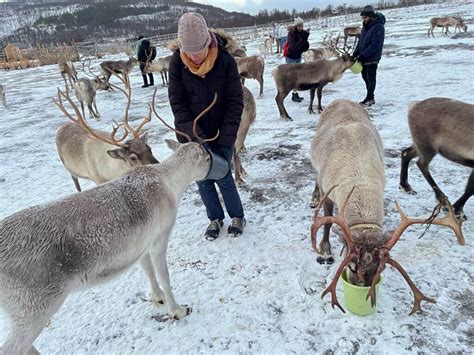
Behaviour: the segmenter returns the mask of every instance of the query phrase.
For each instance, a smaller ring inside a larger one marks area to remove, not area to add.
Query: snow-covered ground
[[[172,285],[178,302],[192,306],[193,313],[181,321],[163,321],[166,309],[142,300],[149,298],[149,286],[145,275],[137,265],[113,282],[70,296],[35,342],[36,347],[45,354],[252,353],[437,353],[469,353],[473,350],[474,314],[472,262],[474,221],[474,198],[466,204],[465,212],[469,219],[463,224],[466,246],[458,245],[451,230],[434,226],[419,240],[423,227],[411,226],[391,254],[402,264],[421,291],[437,300],[436,304],[423,304],[423,313],[408,316],[412,303],[412,294],[399,273],[390,268],[385,271],[375,315],[361,317],[331,309],[329,296],[321,300],[320,294],[331,280],[341,258],[338,254],[342,243],[332,236],[336,262],[333,266],[319,265],[310,245],[309,231],[312,215],[309,202],[315,179],[309,158],[309,147],[319,115],[307,114],[308,91],[302,94],[306,99],[298,105],[287,98],[284,102],[294,122],[283,121],[279,116],[274,99],[276,91],[271,71],[284,60],[272,55],[266,62],[264,98],[257,100],[257,119],[246,140],[247,152],[241,156],[249,177],[240,189],[248,224],[241,238],[231,239],[224,235],[212,243],[201,237],[208,222],[195,184],[191,185],[184,196],[168,251],[168,256]],[[384,229],[393,229],[400,221],[393,202],[397,200],[410,216],[428,216],[435,205],[434,193],[415,166],[410,168],[410,181],[419,195],[407,195],[398,190],[401,149],[411,144],[406,114],[409,101],[442,95],[474,104],[474,38],[453,39],[440,36],[438,28],[433,39],[426,36],[430,17],[463,12],[467,20],[474,17],[473,3],[455,4],[451,3],[388,11],[384,55],[379,67],[376,106],[370,109],[371,116],[383,139],[387,180]],[[62,81],[55,65],[19,71],[0,72],[0,83],[6,85],[9,109],[0,106],[0,218],[21,209],[57,199],[75,192],[73,183],[57,156],[54,139],[56,129],[67,120],[52,103],[56,88]],[[463,193],[470,170],[438,157],[431,164],[432,175],[453,202]],[[323,96],[323,106],[340,97],[360,101],[366,93],[361,76],[348,71],[339,82],[327,86]],[[100,92],[96,100],[103,119],[96,127],[108,129],[112,120],[122,117],[124,99],[119,92],[108,93]],[[153,89],[140,89],[141,77],[137,69],[131,76],[133,87],[132,120],[144,117]],[[163,139],[175,136],[155,119],[149,127],[152,150],[160,161],[170,154]],[[158,86],[158,110],[171,124],[172,118],[165,88]],[[0,345],[5,340],[9,325],[6,315],[0,312]],[[315,47],[324,33],[312,26],[311,41]],[[259,83],[247,79],[248,88],[257,96]],[[246,44],[250,54],[256,54],[258,45],[257,41]],[[83,188],[93,188],[93,183],[82,181]],[[343,299],[342,288],[339,284],[339,299]]]

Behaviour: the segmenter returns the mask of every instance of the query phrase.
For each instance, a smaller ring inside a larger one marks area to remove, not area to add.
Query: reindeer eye
[[[129,156],[131,160],[135,162],[139,161],[139,159],[137,155],[133,154],[132,154]]]

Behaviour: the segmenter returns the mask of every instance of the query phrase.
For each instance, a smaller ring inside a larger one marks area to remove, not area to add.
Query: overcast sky
[[[267,9],[271,10],[276,8],[281,10],[285,9],[290,10],[294,8],[299,11],[311,9],[315,7],[322,9],[326,8],[330,4],[334,6],[343,4],[352,5],[366,5],[371,3],[371,1],[365,0],[321,0],[317,1],[313,0],[237,0],[194,0],[195,2],[208,4],[222,8],[228,11],[236,11],[254,14],[263,9]]]

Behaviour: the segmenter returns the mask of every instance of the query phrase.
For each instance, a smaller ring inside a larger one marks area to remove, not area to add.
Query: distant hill
[[[248,26],[263,22],[260,18],[244,13],[230,12],[212,6],[182,1],[157,1],[147,0],[143,1],[125,0],[83,1],[72,1],[36,0],[23,3],[0,3],[0,45],[10,42],[34,44],[39,43],[64,42],[68,43],[72,41],[79,42],[93,38],[100,40],[105,40],[117,38],[133,38],[142,33],[149,36],[176,32],[178,19],[184,13],[188,11],[195,11],[201,13],[207,20],[210,27]],[[284,18],[288,18],[288,14],[284,14]]]

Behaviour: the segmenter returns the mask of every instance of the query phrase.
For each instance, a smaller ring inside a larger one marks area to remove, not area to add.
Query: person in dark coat
[[[144,83],[141,88],[144,88],[150,86],[154,86],[154,80],[153,73],[148,73],[149,84],[147,80],[147,75],[144,71],[146,64],[152,62],[151,55],[150,41],[142,36],[141,34],[138,38],[136,49],[137,55],[138,60],[140,64],[140,69]]]
[[[240,77],[235,60],[229,53],[226,48],[227,43],[226,39],[214,32],[209,31],[204,17],[197,13],[190,12],[183,15],[178,22],[178,34],[179,46],[174,53],[170,61],[168,94],[176,129],[193,137],[193,121],[213,100],[215,92],[217,95],[217,101],[214,107],[201,118],[198,124],[197,131],[202,139],[214,137],[219,130],[220,134],[217,139],[207,143],[207,148],[224,157],[230,165],[243,110],[243,96]],[[205,180],[197,183],[202,200],[206,208],[210,223],[205,233],[206,239],[213,240],[218,237],[225,217],[216,188],[216,184],[221,192],[227,212],[231,218],[227,233],[231,236],[237,236],[242,233],[246,222],[242,204],[230,169],[228,174],[220,180]],[[178,141],[185,143],[187,139],[177,134]]]
[[[287,37],[288,47],[288,51],[285,59],[287,64],[301,63],[302,53],[309,49],[309,44],[308,40],[309,34],[309,30],[304,30],[304,22],[301,17],[297,17],[295,20],[293,25],[288,26],[288,33]],[[293,91],[292,96],[292,101],[299,102],[303,100],[296,91]]]
[[[385,25],[385,17],[379,13],[375,13],[373,7],[369,5],[364,7],[361,13],[363,24],[363,28],[357,45],[353,55],[363,66],[362,77],[366,85],[367,93],[365,99],[359,103],[365,107],[372,106],[375,102],[374,94],[376,85],[376,74],[379,62],[381,58],[385,33],[384,23]]]

